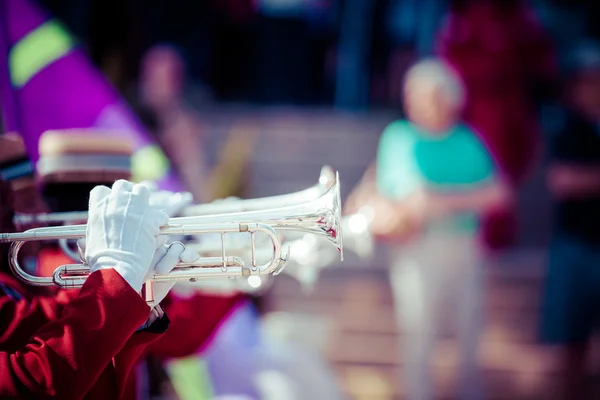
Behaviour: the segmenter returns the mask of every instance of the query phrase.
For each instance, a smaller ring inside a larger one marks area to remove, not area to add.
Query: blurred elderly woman
[[[399,321],[406,340],[404,345],[407,399],[429,399],[434,397],[431,389],[433,385],[429,363],[443,316],[455,316],[461,359],[461,398],[479,398],[476,375],[482,280],[480,249],[476,237],[480,216],[487,209],[509,199],[508,187],[499,176],[493,159],[475,132],[459,120],[465,98],[463,85],[457,74],[446,64],[436,59],[428,59],[418,63],[407,72],[404,88],[405,119],[391,123],[382,134],[376,160],[348,201],[347,212],[365,205],[373,207],[375,214],[371,229],[376,236],[400,244],[393,250],[391,278]]]

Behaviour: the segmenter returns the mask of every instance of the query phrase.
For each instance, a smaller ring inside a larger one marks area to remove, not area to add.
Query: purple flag
[[[8,56],[1,61],[8,60],[8,68],[4,65],[0,71],[3,113],[7,131],[16,131],[22,135],[31,161],[36,164],[38,157],[38,141],[43,132],[50,130],[78,128],[93,128],[118,130],[129,136],[134,146],[135,152],[132,158],[133,177],[156,180],[163,190],[179,191],[184,189],[159,147],[134,113],[99,70],[95,68],[71,35],[61,23],[27,0],[0,0],[0,33],[1,51]]]

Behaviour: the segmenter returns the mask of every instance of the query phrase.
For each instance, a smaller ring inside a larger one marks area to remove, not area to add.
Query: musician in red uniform
[[[51,212],[84,211],[87,207],[88,192],[94,185],[107,184],[114,179],[131,179],[130,160],[130,145],[127,140],[108,131],[72,130],[46,132],[40,141],[40,160],[37,166],[38,177],[41,182],[41,193]],[[170,318],[169,330],[149,346],[145,347],[133,364],[140,365],[143,374],[159,369],[162,359],[188,356],[207,346],[220,323],[240,305],[241,296],[221,295],[210,295],[198,292],[184,297],[171,293],[160,303]],[[159,190],[146,184],[150,189],[150,203],[155,206],[160,206],[172,217],[192,201],[190,193],[183,193],[179,196],[169,192]],[[138,397],[137,393],[159,394],[154,392],[160,391],[160,385],[155,385],[161,376],[142,376],[132,372],[127,380],[124,398],[133,399]],[[49,276],[58,265],[74,262],[56,246],[48,246],[39,253],[38,266],[40,276]],[[145,382],[151,383],[149,387],[140,386]],[[0,335],[0,347],[3,340]]]
[[[0,279],[0,397],[57,398],[65,399],[94,398],[121,398],[131,369],[146,346],[160,337],[170,322],[158,306],[151,310],[138,293],[150,273],[167,273],[183,258],[186,262],[183,246],[164,247],[157,238],[159,227],[167,222],[168,216],[162,211],[150,206],[148,188],[118,180],[112,190],[100,185],[91,191],[85,258],[92,271],[81,291],[62,291],[55,297],[28,296],[27,289],[2,271]],[[9,227],[12,217],[8,203],[6,185],[2,184],[0,207],[3,228]],[[172,285],[166,284],[155,288],[155,298],[158,304]],[[5,249],[2,260],[6,261]]]

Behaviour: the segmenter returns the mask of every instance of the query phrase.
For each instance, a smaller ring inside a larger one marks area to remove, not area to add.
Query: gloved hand
[[[199,254],[195,251],[187,248],[180,242],[176,242],[169,244],[165,244],[168,236],[159,236],[156,243],[158,247],[154,252],[152,261],[149,269],[144,277],[143,282],[150,280],[154,274],[167,275],[178,263],[190,263],[194,262],[199,258]],[[176,283],[174,280],[173,282],[160,282],[154,283],[154,303],[159,305]],[[77,243],[80,254],[85,254],[86,248],[86,239],[80,239]]]
[[[168,215],[163,211],[151,206],[149,202],[150,193],[148,189],[141,185],[135,185],[124,180],[118,180],[112,185],[112,190],[104,186],[97,186],[90,193],[88,220],[86,232],[86,243],[84,258],[92,273],[98,270],[114,268],[136,292],[140,291],[145,278],[150,268],[157,245],[157,237],[161,226],[168,223]]]
[[[191,249],[186,249],[184,245],[180,242],[174,242],[168,245],[163,243],[155,252],[152,267],[144,279],[149,281],[154,273],[162,275],[168,274],[175,266],[181,262],[186,263],[191,263],[195,261],[199,258],[199,254]],[[159,304],[166,296],[176,283],[175,280],[171,282],[156,282],[153,287],[154,291],[154,304]]]
[[[149,181],[144,181],[139,184],[148,188],[150,192],[150,203],[153,207],[162,208],[171,217],[178,215],[182,210],[184,208],[193,202],[193,195],[189,192],[174,192],[159,190],[155,182]]]

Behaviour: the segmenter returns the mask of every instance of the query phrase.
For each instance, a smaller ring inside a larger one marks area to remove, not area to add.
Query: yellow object
[[[199,357],[190,357],[173,360],[167,364],[167,370],[172,384],[180,400],[210,400],[214,398],[212,387],[210,383],[210,378],[204,361]]]
[[[220,154],[218,163],[211,172],[208,184],[211,196],[210,200],[221,199],[229,197],[246,197],[246,183],[247,177],[245,173],[258,137],[258,130],[256,129],[237,126],[233,128],[228,137],[227,141]]]
[[[132,178],[135,182],[139,182],[147,180],[153,181],[157,181],[165,177],[168,173],[170,169],[170,162],[166,156],[158,145],[149,145],[139,150],[132,155],[131,166],[132,164]]]
[[[63,26],[55,20],[50,20],[30,32],[17,43],[11,50],[9,54],[9,66],[12,84],[19,89],[26,84],[39,72],[46,67],[64,56],[75,47],[75,42]]]

